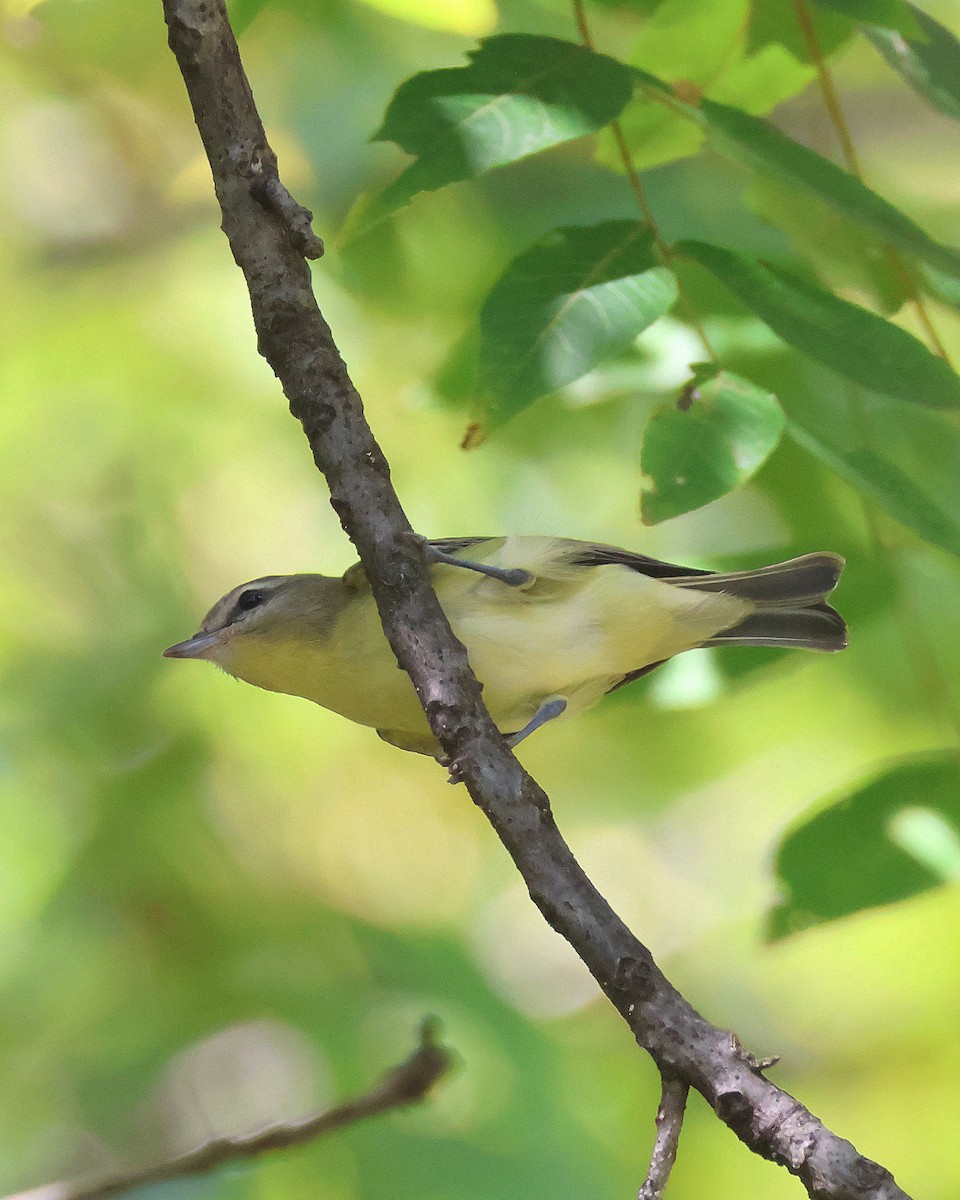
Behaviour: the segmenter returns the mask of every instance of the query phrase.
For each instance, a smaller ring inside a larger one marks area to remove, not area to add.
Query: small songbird
[[[513,536],[494,538],[461,538],[425,543],[434,589],[456,635],[465,645],[493,720],[514,746],[548,720],[579,714],[611,691],[643,675],[682,651],[703,646],[746,645],[840,651],[847,643],[845,622],[824,600],[837,584],[845,560],[832,553],[816,553],[758,569],[722,574],[674,565],[611,546],[543,536]],[[408,676],[397,667],[362,567],[357,563],[340,578],[311,574],[262,577],[231,590],[208,612],[197,635],[164,651],[167,657],[209,659],[233,676],[265,689],[301,696],[375,730],[385,740],[404,749],[431,754],[440,752]]]

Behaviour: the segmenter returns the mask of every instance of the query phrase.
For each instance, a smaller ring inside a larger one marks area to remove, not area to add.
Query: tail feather
[[[747,601],[753,602],[763,609],[778,607],[799,608],[819,603],[835,588],[845,561],[838,555],[824,552],[808,554],[791,560],[754,570],[720,574],[675,577],[663,580],[677,586],[706,591],[721,591]]]
[[[673,580],[678,586],[723,592],[755,604],[756,609],[737,624],[704,643],[709,646],[744,645],[809,649],[829,652],[843,649],[847,644],[847,630],[842,617],[823,600],[836,586],[845,562],[840,556],[828,553],[814,553],[752,571]]]
[[[778,605],[751,613],[739,623],[704,643],[708,646],[743,645],[808,649],[827,652],[842,650],[847,644],[847,629],[842,617],[826,603],[820,603],[807,606],[790,607]]]

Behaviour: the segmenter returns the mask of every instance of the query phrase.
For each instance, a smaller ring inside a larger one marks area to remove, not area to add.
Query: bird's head
[[[320,575],[302,574],[290,576],[267,576],[238,586],[221,598],[207,613],[195,636],[164,649],[163,656],[171,658],[197,658],[214,662],[230,673],[245,678],[250,678],[249,666],[277,655],[281,649],[319,640],[331,627],[342,605],[343,584],[340,580]]]

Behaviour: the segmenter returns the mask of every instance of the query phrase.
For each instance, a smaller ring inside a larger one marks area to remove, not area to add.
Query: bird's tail
[[[843,618],[824,601],[838,581],[845,562],[840,556],[828,553],[815,553],[755,570],[732,573],[677,577],[668,581],[675,585],[709,591],[720,591],[753,603],[756,609],[737,624],[719,633],[704,645],[753,645],[832,651],[843,649],[847,643],[847,631]]]

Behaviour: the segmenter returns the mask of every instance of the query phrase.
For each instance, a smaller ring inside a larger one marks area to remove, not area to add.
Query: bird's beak
[[[176,658],[204,658],[205,652],[217,645],[221,640],[219,633],[213,633],[198,633],[191,638],[166,648],[163,652],[163,657]]]

